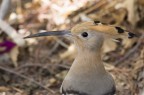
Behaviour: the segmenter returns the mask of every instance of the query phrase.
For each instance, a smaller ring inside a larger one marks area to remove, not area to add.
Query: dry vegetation
[[[106,68],[113,76],[116,82],[117,91],[117,95],[144,95],[144,30],[144,0],[79,0],[1,0],[0,15],[0,80],[0,95],[59,95],[59,88],[61,84],[63,79],[67,72],[73,60],[76,53],[74,46],[70,41],[64,38],[52,37],[34,38],[25,40],[21,38],[31,33],[35,33],[43,31],[69,29],[76,24],[85,21],[94,20],[98,20],[104,23],[114,24],[122,27],[141,36],[130,41],[124,37],[121,42],[116,43],[110,39],[105,41],[103,49],[103,60]]]

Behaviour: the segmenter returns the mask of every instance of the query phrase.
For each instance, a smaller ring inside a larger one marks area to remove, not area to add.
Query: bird
[[[102,59],[101,54],[102,54],[101,51],[103,43],[106,38],[110,38],[114,39],[125,36],[126,37],[130,39],[131,39],[137,36],[135,34],[124,29],[118,26],[106,24],[99,21],[86,21],[88,22],[83,22],[74,26],[71,30],[65,30],[53,31],[43,32],[35,34],[30,35],[25,37],[25,38],[29,38],[45,36],[64,36],[72,40],[73,40],[77,50],[77,54],[70,69],[67,74],[63,81],[61,86],[60,91],[62,95],[115,95],[116,91],[115,81],[114,80],[111,74],[110,74],[105,70]]]

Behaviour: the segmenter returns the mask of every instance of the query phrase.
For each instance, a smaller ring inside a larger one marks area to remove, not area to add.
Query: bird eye
[[[84,32],[80,35],[82,35],[82,37],[88,37],[88,33],[86,32]]]

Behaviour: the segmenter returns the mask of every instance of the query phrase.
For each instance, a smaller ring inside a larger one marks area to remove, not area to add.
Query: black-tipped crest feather
[[[118,33],[124,33],[125,30],[120,27],[114,27],[117,29]]]

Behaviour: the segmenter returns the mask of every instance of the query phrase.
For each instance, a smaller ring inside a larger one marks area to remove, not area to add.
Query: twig
[[[6,34],[12,38],[17,45],[22,46],[25,44],[25,40],[21,37],[22,36],[18,34],[17,31],[13,28],[7,23],[1,19],[0,20],[0,27]]]
[[[48,88],[47,88],[40,83],[31,78],[25,77],[27,76],[22,75],[17,72],[14,71],[0,66],[0,69],[4,71],[8,72],[12,74],[17,75],[17,76],[27,80],[34,83],[39,86],[49,91],[54,94],[55,92],[52,90]]]
[[[16,30],[7,23],[4,21],[3,20],[7,13],[11,5],[11,0],[3,0],[1,5],[0,8],[0,29],[2,29],[6,34],[12,38],[15,43],[19,46],[23,46],[25,44],[25,40],[21,37],[22,36],[18,34]]]
[[[57,47],[58,49],[59,44],[60,43],[56,42],[52,49],[49,51],[49,55],[51,55],[55,50],[56,52]]]
[[[71,67],[61,64],[47,64],[46,66],[42,66],[42,64],[32,64],[28,63],[28,64],[23,65],[17,68],[17,70],[19,70],[23,68],[30,67],[40,67],[46,69],[50,66],[62,67],[63,68],[69,69]]]
[[[2,0],[2,2],[0,8],[0,19],[4,19],[10,8],[11,4],[11,0]]]
[[[130,56],[133,55],[133,54],[141,44],[143,42],[144,36],[144,32],[143,34],[138,41],[138,42],[133,48],[129,50],[130,51],[126,53],[124,57],[123,57],[119,60],[114,63],[115,66],[119,65],[119,63],[123,62],[125,60]]]
[[[69,46],[61,40],[60,39],[56,39],[57,42],[62,46],[67,49]]]
[[[85,12],[84,10],[84,14],[88,14],[101,7],[107,4],[108,2],[106,0],[102,0],[100,1],[92,7],[87,9]]]

